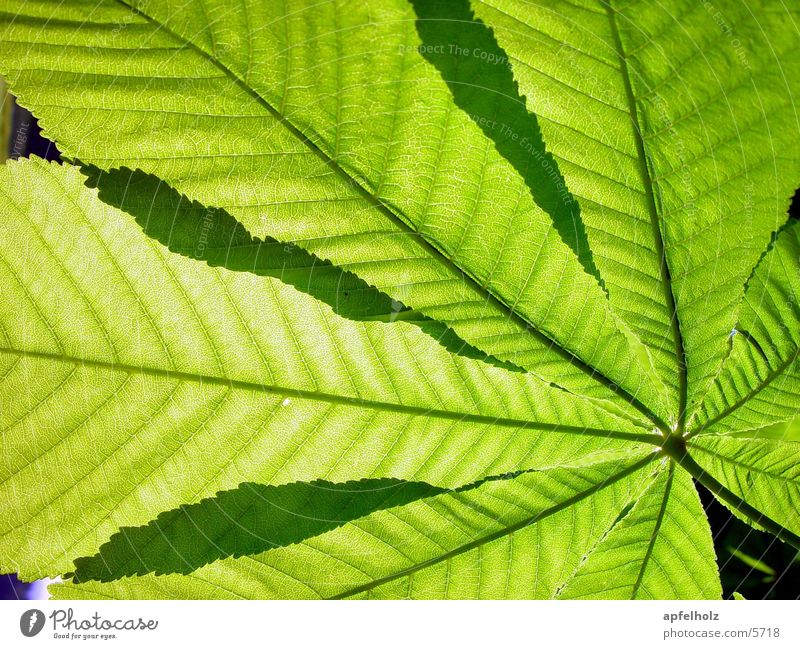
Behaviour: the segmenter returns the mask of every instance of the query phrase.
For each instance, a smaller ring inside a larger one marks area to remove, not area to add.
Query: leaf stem
[[[691,476],[719,499],[768,532],[794,548],[800,551],[800,537],[785,528],[764,514],[726,487],[699,465],[690,454],[685,438],[674,433],[666,436],[662,445],[662,452],[688,472]]]

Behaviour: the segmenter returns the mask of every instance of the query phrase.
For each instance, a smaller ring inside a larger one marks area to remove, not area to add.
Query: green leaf
[[[692,478],[750,523],[799,546],[795,445],[745,437],[747,431],[786,421],[797,415],[800,251],[797,226],[785,218],[800,166],[795,95],[800,59],[784,29],[793,16],[778,2],[747,8],[669,1],[656,7],[582,0],[541,4],[514,0],[287,3],[76,0],[67,4],[6,0],[0,18],[0,70],[67,157],[93,176],[87,188],[78,169],[28,161],[0,171],[0,376],[2,455],[0,567],[30,576],[74,575],[53,592],[71,597],[720,597],[710,533]],[[184,548],[189,524],[210,541],[171,556],[163,542]],[[287,499],[289,512],[240,498],[253,491]],[[401,487],[405,497],[376,502],[370,485]],[[352,500],[314,489],[357,484]],[[244,530],[229,525],[233,512],[245,516]]]
[[[558,594],[564,598],[689,599],[719,598],[721,594],[717,581],[713,547],[707,521],[696,491],[688,474],[670,465],[637,501],[630,512],[599,544],[572,577],[569,585]],[[693,566],[691,570],[681,569],[680,565]]]
[[[713,476],[734,493],[753,505],[768,518],[773,519],[789,531],[800,534],[800,513],[796,507],[786,505],[796,503],[800,495],[800,443],[794,442],[701,435],[692,440],[691,445],[698,463]],[[734,511],[755,526],[762,529],[760,517],[754,519],[732,507]]]
[[[85,23],[83,6],[15,5],[0,51],[2,69],[21,101],[33,111],[67,156],[106,169],[125,166],[154,174],[190,199],[227,210],[255,236],[292,242],[358,276],[418,312],[448,325],[464,340],[496,358],[509,361],[572,390],[608,398],[610,388],[644,412],[665,420],[671,415],[661,383],[654,378],[647,353],[611,309],[595,276],[588,275],[553,225],[551,216],[537,205],[523,179],[455,103],[447,86],[418,53],[413,10],[404,0],[347,8],[325,5],[306,13],[301,6],[255,3],[234,8],[222,7],[212,29],[200,23],[206,13],[188,5],[137,5],[141,14],[118,2],[91,2],[92,23]],[[347,33],[347,55],[340,75],[324,70]],[[248,46],[242,39],[244,23],[261,25]],[[311,44],[308,51],[286,47],[286,35]],[[366,86],[354,82],[369,77],[368,71],[387,75]],[[38,37],[49,23],[58,25],[46,39]],[[312,99],[302,87],[309,84],[318,90]],[[465,186],[453,192],[454,179]],[[498,253],[487,257],[487,246]]]
[[[696,435],[704,431],[721,433],[750,430],[774,422],[788,422],[800,412],[797,396],[800,392],[800,274],[797,269],[800,258],[800,222],[793,220],[777,236],[773,247],[762,259],[748,283],[736,328],[729,337],[729,354],[727,360],[708,395],[700,412],[704,421],[696,430]]]
[[[580,578],[579,587],[602,589],[609,576],[584,573],[595,554],[603,551],[603,540],[630,519],[655,494],[664,494],[665,465],[647,458],[638,462],[605,462],[579,469],[556,469],[525,474],[509,480],[487,482],[473,491],[435,496],[394,510],[381,511],[293,547],[270,550],[245,561],[223,560],[188,574],[126,578],[109,583],[63,584],[53,590],[60,597],[159,597],[166,593],[185,598],[243,597],[406,598],[556,598]],[[692,597],[720,597],[711,551],[693,579],[680,563],[694,553],[706,553],[710,548],[709,531],[690,525],[687,531],[700,545],[683,553],[657,552],[662,577],[675,580],[675,589]],[[653,531],[652,525],[634,535],[640,544],[630,547],[627,558],[637,566],[645,562],[656,565],[655,557],[648,562],[647,551]],[[679,520],[692,516],[695,511],[684,511]],[[693,536],[694,528],[702,533],[698,539]]]
[[[367,477],[415,480],[441,487],[458,487],[483,477],[524,469],[579,466],[606,458],[642,455],[656,438],[645,425],[617,415],[601,401],[574,395],[528,374],[507,371],[449,353],[413,324],[344,321],[326,306],[272,278],[220,269],[174,254],[146,236],[130,216],[102,203],[77,170],[35,160],[11,164],[0,169],[0,283],[4,288],[0,311],[0,388],[3,455],[0,496],[5,505],[0,513],[0,555],[3,569],[31,577],[69,571],[73,558],[92,554],[121,526],[142,525],[161,512],[238,487],[243,480],[273,486],[319,478],[338,483]]]
[[[736,436],[755,438],[777,439],[782,440],[800,442],[800,415],[787,422],[781,422],[764,427],[732,434]]]
[[[11,138],[13,114],[14,103],[13,98],[9,93],[7,84],[4,80],[0,78],[0,162],[4,162],[9,156],[11,149]]]
[[[75,559],[75,573],[68,575],[76,583],[91,581],[112,581],[123,576],[178,573],[188,574],[202,566],[224,558],[256,554],[273,548],[287,546],[321,534],[376,511],[395,507],[446,491],[420,482],[409,482],[383,478],[337,483],[319,480],[274,486],[246,483],[196,503],[162,513],[147,525],[136,528],[123,528],[112,536],[96,556]]]
[[[674,414],[697,406],[723,360],[746,278],[783,217],[800,168],[792,144],[799,133],[788,80],[797,76],[800,59],[784,35],[787,9],[765,6],[757,18],[745,8],[673,3],[646,11],[588,2],[583,8],[568,2],[531,12],[517,0],[475,6],[494,30],[463,28],[448,46],[472,46],[473,56],[445,46],[440,67],[482,79],[482,91],[452,98],[460,78],[443,79],[420,55],[451,32],[411,25],[416,13],[403,1],[342,8],[333,2],[306,12],[304,4],[197,8],[191,3],[137,2],[134,9],[110,1],[92,5],[92,24],[83,22],[81,2],[58,8],[30,3],[16,7],[3,48],[4,73],[69,155],[105,168],[126,165],[157,174],[191,199],[226,208],[256,236],[294,242],[358,275],[403,303],[453,327],[462,338],[491,355],[541,373],[569,388],[589,389],[592,381],[560,368],[551,345],[596,371],[671,425],[681,419]],[[416,12],[455,20],[472,15],[464,0],[442,9],[420,0]],[[520,172],[520,146],[547,166],[552,185]],[[477,190],[450,192],[451,179],[478,178]],[[489,265],[480,239],[501,253]],[[58,21],[46,40],[37,37],[50,18]],[[691,66],[685,75],[673,58],[679,54]],[[580,214],[560,214],[578,198]],[[478,51],[502,57],[484,65]],[[587,27],[570,30],[574,12]],[[511,63],[516,79],[508,78],[503,63]],[[487,129],[511,134],[486,138]],[[267,174],[280,183],[260,183]]]
[[[538,114],[543,137],[580,202],[587,235],[608,291],[611,304],[643,341],[669,381],[674,374],[675,361],[686,367],[682,388],[689,416],[701,402],[728,351],[728,335],[735,326],[746,280],[769,243],[771,234],[784,223],[789,201],[800,180],[800,122],[795,108],[800,57],[785,27],[798,21],[797,11],[780,2],[712,3],[671,0],[654,5],[644,2],[551,2],[541,5],[513,0],[477,0],[474,4],[478,17],[490,24],[511,65],[529,111]]]
[[[172,251],[216,266],[277,278],[329,305],[337,314],[349,319],[391,322],[398,320],[414,323],[453,353],[475,358],[515,371],[524,371],[512,364],[494,359],[459,338],[449,327],[409,309],[354,274],[337,267],[297,246],[286,244],[270,238],[263,240],[254,237],[228,213],[219,208],[211,208],[189,201],[156,177],[137,171],[124,169],[105,172],[90,167],[83,169],[89,187],[98,187],[101,200],[131,214],[149,236],[161,242]]]

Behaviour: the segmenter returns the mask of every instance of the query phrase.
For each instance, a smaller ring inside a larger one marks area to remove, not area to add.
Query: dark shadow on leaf
[[[451,353],[483,361],[511,371],[523,371],[518,366],[495,358],[468,344],[446,325],[417,313],[366,282],[356,275],[310,253],[299,246],[270,238],[260,239],[252,236],[244,226],[223,209],[206,207],[185,197],[156,176],[125,168],[106,171],[84,164],[81,171],[87,177],[86,185],[98,189],[100,200],[132,215],[148,236],[160,242],[173,252],[216,266],[275,278],[329,305],[338,315],[352,320],[392,322],[398,320],[414,324],[434,338]]]
[[[247,482],[232,490],[219,492],[215,497],[162,513],[146,526],[119,529],[96,555],[75,560],[75,572],[70,575],[76,583],[92,580],[111,581],[124,576],[177,573],[188,574],[202,566],[220,559],[254,554],[299,542],[329,531],[376,511],[407,504],[420,499],[440,494],[446,491],[426,483],[387,479],[366,479],[347,483],[334,483],[323,480],[271,486]]]
[[[127,576],[154,574],[188,574],[205,565],[224,558],[251,555],[301,542],[378,511],[409,504],[419,500],[445,494],[464,493],[490,483],[510,480],[536,471],[529,469],[488,476],[454,489],[447,489],[422,482],[387,478],[369,478],[343,483],[335,483],[321,479],[275,486],[244,482],[234,489],[220,492],[195,504],[184,505],[162,513],[145,526],[120,528],[95,556],[75,559],[75,571],[64,576],[78,583],[88,581],[111,581]]]
[[[574,251],[585,270],[603,284],[600,274],[594,262],[577,200],[569,191],[557,161],[546,149],[536,115],[527,111],[525,97],[521,95],[512,71],[509,57],[499,45],[492,30],[474,15],[468,0],[410,0],[417,16],[416,26],[421,42],[420,53],[437,69],[448,86],[456,103],[494,143],[497,150],[521,175],[529,189],[536,204],[550,216],[561,238]]]

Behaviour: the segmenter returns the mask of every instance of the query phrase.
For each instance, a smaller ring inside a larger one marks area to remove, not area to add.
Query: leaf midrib
[[[207,52],[192,41],[183,37],[149,14],[125,0],[114,0],[146,20],[188,47],[210,62],[265,109],[295,137],[308,148],[382,214],[406,233],[415,235],[415,239],[429,254],[466,283],[482,300],[498,310],[561,357],[565,361],[574,366],[598,383],[614,391],[660,429],[667,430],[668,426],[657,414],[603,372],[587,363],[529,321],[487,287],[482,285],[469,270],[463,269],[450,259],[429,235],[417,231],[403,217],[403,212],[396,206],[388,204],[370,192],[359,179],[352,176],[334,159],[325,152],[267,100],[237,74],[211,53]]]
[[[643,582],[647,568],[652,557],[656,542],[658,538],[665,516],[673,484],[675,468],[675,461],[669,462],[667,483],[664,488],[658,514],[652,531],[650,537],[645,555],[642,561],[630,598],[632,600],[636,599]]]
[[[261,383],[182,371],[126,364],[38,351],[0,347],[0,353],[29,358],[70,363],[81,366],[196,383],[206,385],[214,385],[334,404],[409,415],[496,426],[600,437],[647,443],[658,446],[663,438],[658,435],[644,432],[640,433],[542,423],[520,419],[498,417],[447,410],[432,409],[424,407],[365,399],[311,390],[304,390],[275,384]]]
[[[685,425],[688,389],[686,358],[670,270],[666,254],[658,209],[655,194],[655,185],[650,171],[645,142],[642,133],[642,126],[639,119],[637,102],[633,89],[627,58],[616,21],[615,9],[611,5],[611,0],[600,0],[600,4],[604,7],[609,21],[612,37],[620,65],[620,73],[624,84],[636,150],[639,171],[645,191],[645,196],[657,255],[660,261],[659,266],[662,287],[667,308],[670,313],[670,323],[678,368],[679,394],[678,419],[677,423],[679,432],[683,432]]]
[[[399,571],[334,595],[326,599],[345,599],[371,590],[392,581],[405,577],[469,551],[483,546],[493,541],[507,536],[539,522],[568,508],[616,483],[648,465],[659,456],[654,455],[645,458],[631,465],[603,481],[600,485],[594,485],[549,508],[506,527],[459,546],[447,552]]]
[[[800,475],[797,479],[793,478],[788,478],[779,473],[773,472],[772,467],[766,468],[760,467],[750,462],[736,459],[729,453],[724,454],[720,452],[711,450],[701,445],[695,443],[691,447],[696,450],[699,454],[709,456],[714,459],[723,461],[734,465],[750,472],[754,472],[764,476],[768,479],[784,482],[800,482]],[[756,438],[748,441],[755,442],[760,442],[773,441],[778,445],[788,443],[782,440],[769,440]],[[719,435],[706,435],[705,438],[724,437]],[[698,441],[702,441],[701,437]]]
[[[703,433],[708,429],[727,417],[741,407],[749,402],[758,394],[778,378],[800,358],[800,347],[798,347],[793,354],[789,356],[787,360],[782,363],[774,370],[768,374],[767,378],[743,397],[732,404],[717,415],[707,420],[697,429],[689,433],[685,437],[687,440]]]

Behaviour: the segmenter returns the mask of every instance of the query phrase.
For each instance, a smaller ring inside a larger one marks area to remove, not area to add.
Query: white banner
[[[219,646],[233,649],[234,645],[291,648],[357,649],[427,647],[467,649],[515,645],[520,648],[576,646],[644,649],[655,645],[667,647],[800,647],[800,601],[654,602],[551,602],[529,601],[502,602],[346,601],[326,602],[254,601],[224,602],[135,601],[89,602],[11,601],[0,604],[0,647],[93,646],[152,648],[162,647]]]

